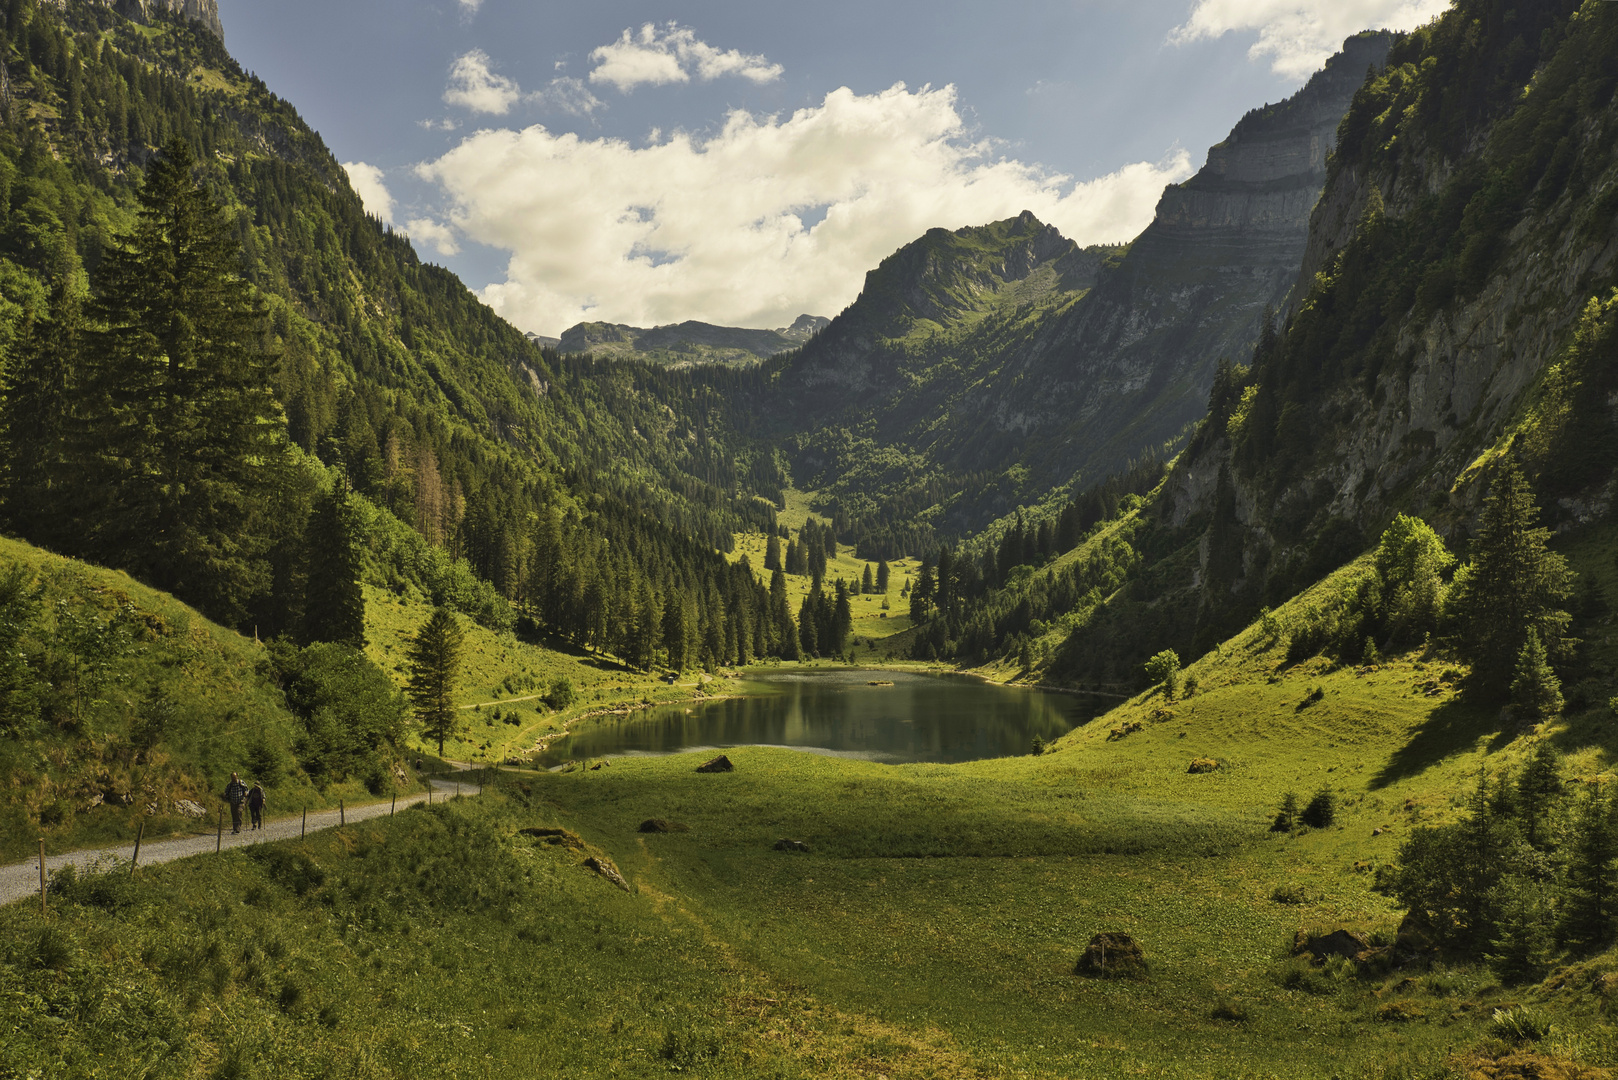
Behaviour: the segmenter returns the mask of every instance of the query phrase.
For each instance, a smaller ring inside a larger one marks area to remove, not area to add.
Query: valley
[[[521,332],[361,202],[348,171],[286,101],[230,57],[213,3],[8,0],[0,45],[0,855],[6,862],[193,838],[201,854],[137,868],[114,857],[0,908],[0,1078],[150,1076],[1287,1077],[1597,1080],[1618,1071],[1618,523],[1618,7],[1595,0],[1457,1],[1431,24],[1355,35],[1290,97],[1249,111],[1128,243],[1080,245],[1032,213],[920,235],[872,267],[846,310],[776,328],[579,322],[555,340]],[[335,829],[217,852],[196,840],[222,814],[231,775],[265,785],[274,815],[373,806]],[[477,798],[420,798],[449,769],[479,785]]]

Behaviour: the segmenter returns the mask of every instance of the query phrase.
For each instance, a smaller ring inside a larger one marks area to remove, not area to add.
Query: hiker
[[[237,773],[233,772],[230,781],[225,790],[224,796],[230,806],[233,829],[233,834],[239,834],[242,822],[242,809],[248,790],[246,786],[240,779]]]
[[[247,795],[247,803],[250,814],[252,829],[257,830],[262,829],[262,815],[265,804],[265,794],[261,785],[256,781]]]

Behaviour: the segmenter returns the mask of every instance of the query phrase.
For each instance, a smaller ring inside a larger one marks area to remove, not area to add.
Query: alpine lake
[[[1035,738],[1050,742],[1095,716],[1105,707],[1099,699],[989,684],[969,677],[867,669],[814,672],[751,672],[742,695],[589,720],[551,744],[538,763],[553,768],[570,761],[627,756],[659,755],[747,746],[773,746],[888,763],[927,762],[950,763],[1031,753]]]

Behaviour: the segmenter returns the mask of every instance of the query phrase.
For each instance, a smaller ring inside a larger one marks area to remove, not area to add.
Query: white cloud
[[[482,4],[483,0],[458,0],[464,15],[475,15],[479,10]]]
[[[589,58],[597,65],[588,76],[591,82],[609,84],[626,93],[638,86],[688,82],[694,76],[706,82],[730,74],[758,83],[767,83],[779,78],[785,69],[761,55],[743,53],[734,49],[722,51],[698,39],[693,31],[671,22],[662,27],[646,22],[638,33],[626,28],[617,42],[593,50]]]
[[[1348,36],[1366,29],[1408,30],[1431,20],[1449,7],[1449,0],[1198,0],[1188,20],[1171,34],[1170,40],[1180,44],[1239,31],[1259,31],[1259,39],[1249,50],[1249,58],[1256,61],[1269,57],[1275,74],[1302,80],[1320,68]]]
[[[570,77],[560,77],[552,80],[546,89],[529,95],[529,99],[545,109],[582,117],[592,116],[596,110],[604,107],[604,103],[591,92],[582,80]]]
[[[385,223],[392,223],[393,199],[384,183],[382,169],[363,162],[343,163],[351,186],[361,199],[366,211]]]
[[[504,115],[522,98],[522,93],[516,81],[494,73],[490,66],[490,56],[481,50],[473,50],[456,60],[451,69],[450,82],[443,95],[443,100],[447,103],[464,107],[474,112]]]
[[[990,155],[987,144],[968,141],[952,87],[909,91],[901,84],[879,94],[857,95],[845,87],[786,118],[731,113],[718,133],[704,140],[680,133],[638,148],[618,139],[585,139],[544,129],[480,131],[417,173],[440,186],[453,204],[449,218],[461,236],[511,253],[505,279],[483,290],[490,305],[524,329],[553,334],[588,317],[648,326],[692,318],[733,325],[782,326],[802,312],[834,315],[857,295],[866,270],[930,228],[978,225],[1030,210],[1081,243],[1129,239],[1149,222],[1164,185],[1190,175],[1189,155],[1177,151],[1160,163],[1137,163],[1085,184]]]
[[[418,125],[425,130],[447,132],[457,130],[460,126],[459,122],[449,118],[444,118],[440,120],[429,119],[418,120]]]
[[[432,244],[441,256],[452,256],[459,253],[460,247],[453,230],[439,222],[424,218],[419,218],[408,221],[403,231],[413,240]]]

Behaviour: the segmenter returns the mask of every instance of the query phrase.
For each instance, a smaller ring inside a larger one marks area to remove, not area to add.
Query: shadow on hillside
[[[1611,709],[1604,707],[1594,707],[1567,716],[1563,726],[1550,734],[1550,741],[1560,752],[1567,753],[1594,747],[1600,751],[1602,767],[1607,767],[1618,758],[1618,730],[1612,722],[1613,714]]]
[[[1492,733],[1496,735],[1490,746],[1491,751],[1499,749],[1513,737],[1511,733],[1499,731],[1498,711],[1456,699],[1439,706],[1415,732],[1407,744],[1396,751],[1371,783],[1372,789],[1379,789],[1422,772],[1451,755],[1469,748],[1481,737]]]

